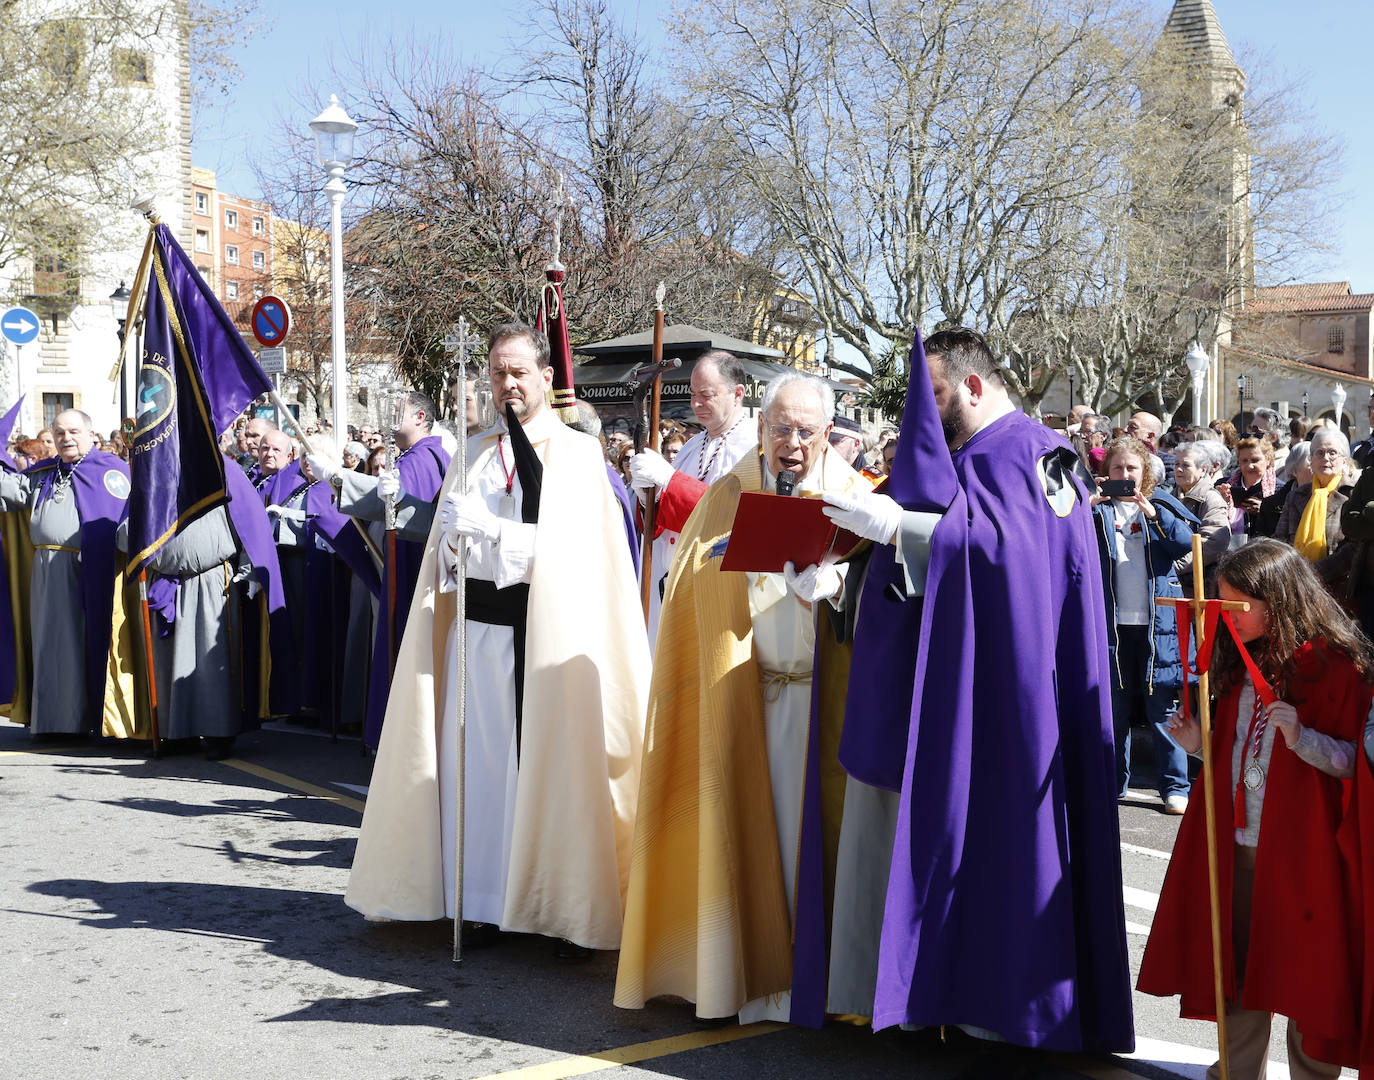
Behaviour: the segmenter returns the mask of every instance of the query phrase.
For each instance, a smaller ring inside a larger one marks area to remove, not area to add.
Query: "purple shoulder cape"
[[[241,545],[251,561],[257,577],[267,596],[269,612],[275,612],[285,605],[278,558],[269,522],[262,502],[247,475],[227,461],[225,470],[228,501],[227,508],[233,529]]]
[[[1073,1052],[1129,1050],[1134,1042],[1122,895],[1105,625],[1096,545],[1086,492],[1075,485],[1073,504],[1056,512],[1037,473],[1038,462],[1064,446],[1062,438],[1020,413],[1010,413],[986,427],[951,456],[959,488],[934,536],[917,638],[912,696],[893,696],[888,707],[910,709],[898,824],[884,917],[874,1026],[961,1024],[982,1026],[1017,1044]],[[915,407],[929,417],[935,408],[926,374]]]
[[[380,589],[380,580],[376,565],[360,535],[349,519],[334,507],[330,485],[308,482],[300,470],[299,462],[293,461],[270,479],[260,492],[264,505],[284,505],[303,485],[307,485],[304,508],[307,515],[309,530],[325,539],[348,567],[376,594]]]
[[[89,731],[99,734],[103,716],[107,656],[111,640],[116,566],[116,537],[119,526],[127,514],[130,487],[128,466],[117,457],[99,450],[90,450],[73,473],[72,488],[81,521],[80,536],[80,590],[85,619],[85,671],[87,715],[84,720]],[[42,478],[36,505],[47,498],[58,472],[57,459],[48,459],[28,470],[29,474]]]
[[[391,658],[385,607],[389,592],[389,579],[394,570],[386,559],[379,584],[379,595],[383,606],[377,621],[368,691],[368,700],[364,739],[367,746],[375,748],[379,740],[390,684]],[[438,435],[430,435],[417,442],[398,458],[396,464],[403,491],[416,498],[431,501],[436,498],[442,486],[451,458]],[[395,619],[395,640],[397,648],[402,639],[424,551],[423,542],[405,540],[397,536],[395,540],[395,572],[396,584]]]

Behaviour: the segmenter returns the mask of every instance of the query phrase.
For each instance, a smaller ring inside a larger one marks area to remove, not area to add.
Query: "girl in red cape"
[[[1233,635],[1218,627],[1212,669],[1217,700],[1212,738],[1228,1055],[1233,1078],[1264,1078],[1272,1013],[1288,1016],[1287,1041],[1290,1073],[1295,1079],[1339,1076],[1341,1065],[1360,1065],[1361,963],[1358,929],[1363,923],[1359,851],[1339,836],[1351,805],[1357,760],[1364,767],[1359,744],[1370,705],[1374,650],[1327,592],[1307,561],[1285,543],[1259,538],[1224,558],[1219,567],[1219,597],[1249,603],[1250,611],[1233,613]],[[1180,993],[1182,1017],[1215,1020],[1206,859],[1205,807],[1200,777],[1178,836],[1143,960],[1138,988],[1161,997]],[[1175,716],[1170,733],[1190,754],[1201,751],[1198,721]],[[1254,659],[1250,670],[1237,638]]]

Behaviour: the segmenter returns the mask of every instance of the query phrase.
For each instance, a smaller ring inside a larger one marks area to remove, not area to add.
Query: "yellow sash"
[[[1326,532],[1328,497],[1338,486],[1342,478],[1341,473],[1336,473],[1324,484],[1320,484],[1314,474],[1311,497],[1303,512],[1293,544],[1297,551],[1310,561],[1315,562],[1327,556],[1328,552]]]

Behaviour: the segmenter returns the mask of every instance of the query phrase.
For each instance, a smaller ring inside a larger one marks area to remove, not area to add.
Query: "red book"
[[[762,492],[746,492],[741,495],[721,568],[726,571],[767,572],[781,573],[786,562],[791,561],[798,570],[820,562],[828,552],[838,556],[849,552],[860,539],[846,530],[840,530],[823,512],[826,505],[820,498],[801,496],[783,496]]]

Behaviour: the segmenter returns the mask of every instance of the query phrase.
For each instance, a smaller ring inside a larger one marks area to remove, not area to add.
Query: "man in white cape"
[[[449,469],[403,639],[345,901],[371,918],[431,920],[454,916],[455,800],[465,799],[463,919],[560,939],[587,950],[618,948],[634,823],[650,660],[620,511],[608,484],[599,443],[561,424],[546,402],[552,374],[545,335],[520,324],[503,324],[488,335],[488,360],[497,410],[518,421],[514,434],[504,421],[469,440],[467,477]],[[456,766],[457,661],[455,604],[460,544],[468,544],[466,766],[460,778]]]

